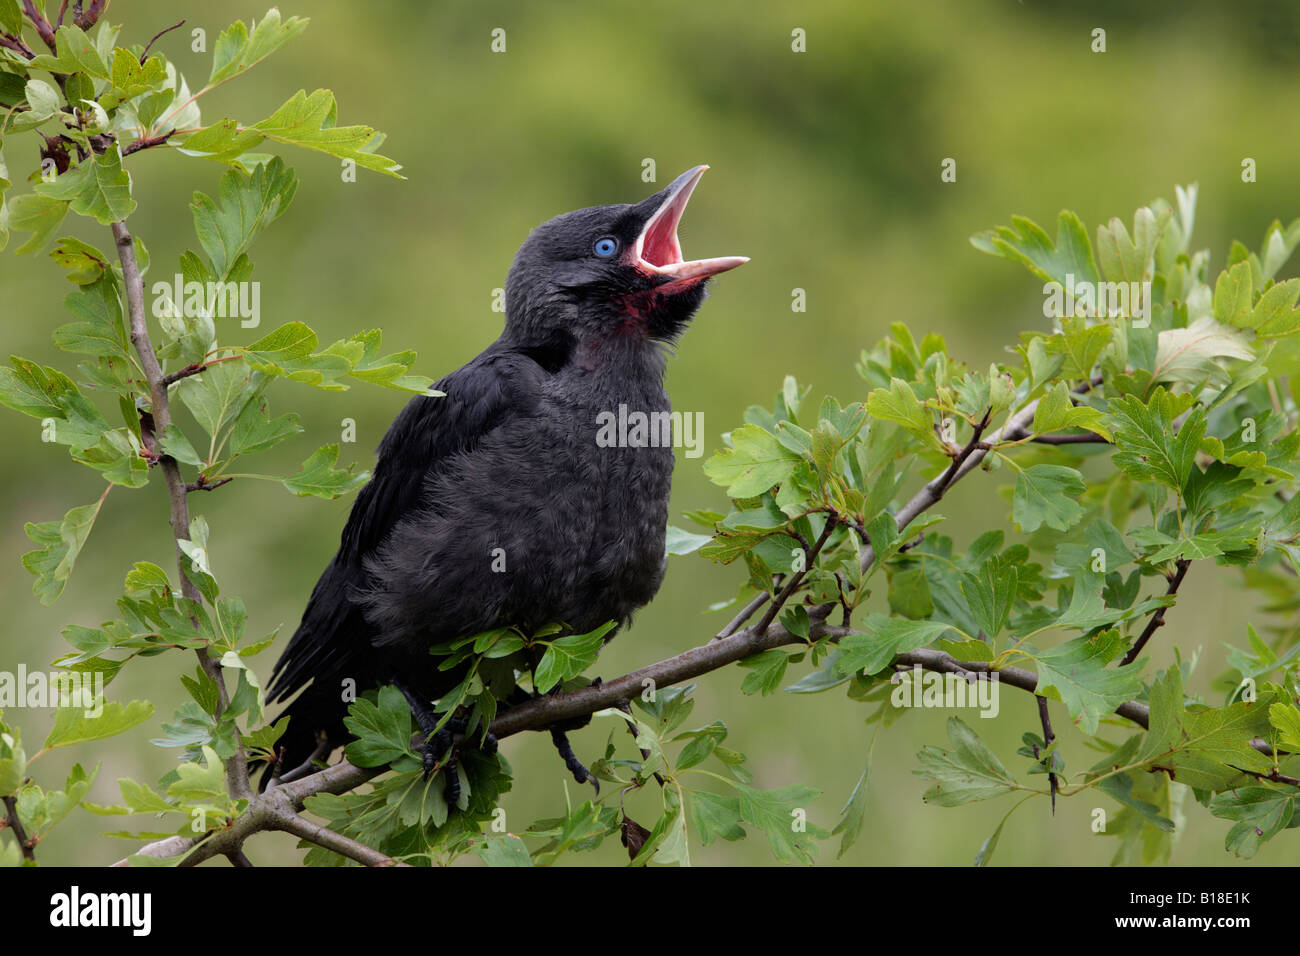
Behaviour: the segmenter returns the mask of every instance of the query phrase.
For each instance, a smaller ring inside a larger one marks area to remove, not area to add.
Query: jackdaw
[[[417,396],[403,409],[381,442],[372,478],[358,494],[335,556],[316,584],[298,629],[275,667],[269,696],[274,702],[299,694],[283,712],[291,717],[278,764],[292,769],[348,741],[343,723],[349,695],[390,683],[402,690],[421,729],[430,734],[439,717],[433,704],[458,684],[465,670],[441,670],[431,647],[495,628],[515,627],[525,634],[557,622],[570,634],[586,633],[611,620],[623,624],[658,591],[665,572],[665,536],[674,452],[661,441],[610,447],[598,438],[598,418],[621,408],[648,413],[669,411],[663,380],[667,354],[705,298],[707,279],[748,261],[741,256],[684,261],[676,228],[705,166],[696,166],[641,203],[592,207],[560,215],[534,229],[517,253],[507,279],[505,327],[499,338],[472,361],[434,384],[446,396]],[[446,755],[449,797],[458,789],[446,727],[426,750],[426,769]],[[580,782],[588,777],[559,728],[550,728],[567,765]]]

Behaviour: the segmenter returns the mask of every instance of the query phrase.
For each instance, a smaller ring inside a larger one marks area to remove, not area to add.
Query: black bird
[[[612,619],[624,624],[658,592],[665,570],[665,537],[673,455],[670,447],[602,447],[597,438],[600,413],[668,411],[663,381],[667,353],[702,303],[708,278],[748,261],[742,256],[683,261],[676,227],[705,166],[698,165],[641,203],[592,207],[561,215],[537,227],[517,252],[507,280],[505,328],[498,340],[470,362],[434,385],[445,397],[417,396],[398,415],[380,445],[372,479],[358,494],[336,554],[314,589],[300,625],[274,670],[270,698],[282,701],[303,690],[284,712],[292,717],[279,763],[291,769],[346,742],[344,686],[357,692],[390,683],[402,690],[426,733],[437,719],[430,705],[460,681],[457,670],[439,672],[431,646],[505,625],[530,631],[558,621],[571,633],[585,633]],[[558,728],[552,733],[576,778],[587,777]],[[444,733],[440,747],[425,750],[441,760],[450,737]]]

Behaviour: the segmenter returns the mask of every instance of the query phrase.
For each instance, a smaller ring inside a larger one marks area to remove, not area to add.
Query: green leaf
[[[504,835],[489,837],[475,847],[476,852],[485,865],[492,867],[508,866],[513,867],[528,867],[533,865],[531,858],[525,845],[519,837],[508,833]]]
[[[277,157],[266,164],[258,166],[250,175],[232,167],[222,176],[217,198],[213,199],[199,192],[194,193],[191,205],[196,233],[218,280],[225,281],[236,261],[246,252],[254,237],[287,209],[297,189],[295,173]]]
[[[1106,226],[1098,226],[1097,235],[1098,259],[1102,274],[1111,282],[1140,282],[1150,280],[1153,272],[1156,249],[1172,217],[1172,209],[1166,206],[1157,213],[1148,207],[1139,208],[1135,213],[1132,239],[1120,218],[1112,218]]]
[[[1225,838],[1225,848],[1241,858],[1253,857],[1261,845],[1292,824],[1298,792],[1293,788],[1278,788],[1259,786],[1249,786],[1217,794],[1210,800],[1209,809],[1214,816],[1236,821]]]
[[[887,668],[895,656],[929,644],[950,628],[947,623],[932,621],[916,621],[890,617],[882,614],[871,613],[858,625],[863,633],[850,634],[840,641],[842,656],[836,664],[836,673],[843,676],[859,673],[870,675],[878,673]]]
[[[303,147],[355,162],[358,166],[400,178],[401,165],[372,151],[383,143],[384,135],[367,126],[337,127],[337,106],[330,90],[321,89],[309,94],[301,90],[267,118],[249,127],[241,127],[233,121],[225,120],[187,135],[181,144],[182,152],[209,157],[229,163],[268,139],[276,142]]]
[[[845,853],[858,839],[864,822],[868,803],[869,784],[874,746],[874,738],[868,751],[864,768],[846,804],[841,812],[841,818],[832,831],[832,835],[842,835],[837,858],[842,858]]]
[[[126,704],[114,701],[104,701],[100,697],[91,711],[100,710],[95,716],[88,716],[85,706],[60,706],[56,712],[54,723],[42,747],[49,750],[106,738],[122,733],[144,722],[153,714],[153,704],[145,700],[134,700]]]
[[[1096,433],[1109,440],[1111,436],[1104,424],[1104,415],[1098,410],[1085,405],[1075,405],[1066,383],[1059,382],[1044,394],[1035,410],[1033,429],[1035,434],[1044,434],[1070,428],[1078,428]]]
[[[820,796],[820,792],[808,786],[794,785],[768,790],[760,790],[737,783],[739,816],[742,820],[763,832],[775,857],[783,863],[793,858],[810,864],[816,847],[809,837],[825,837],[825,831],[811,824],[807,824],[805,833],[796,829],[796,811],[806,812],[810,803]]]
[[[1082,281],[1097,282],[1098,276],[1087,232],[1076,214],[1063,210],[1058,217],[1058,231],[1055,243],[1036,223],[1026,217],[1012,216],[1012,227],[1001,226],[971,238],[971,244],[981,251],[1019,262],[1041,279],[1064,286],[1072,274],[1075,285]]]
[[[1159,806],[1142,799],[1134,791],[1138,789],[1135,785],[1142,783],[1134,772],[1128,772],[1106,777],[1097,784],[1098,789],[1104,792],[1125,806],[1131,809],[1147,823],[1159,830],[1168,833],[1175,832],[1175,825],[1173,821],[1161,814]],[[1112,756],[1108,762],[1114,762]]]
[[[1058,531],[1067,531],[1081,519],[1087,511],[1073,499],[1085,492],[1086,486],[1079,471],[1066,466],[1039,464],[1024,468],[1019,473],[1013,496],[1013,518],[1025,533],[1037,531],[1043,524]]]
[[[995,555],[980,563],[977,571],[963,573],[960,582],[961,593],[966,599],[971,617],[984,635],[991,640],[999,634],[1005,625],[1017,596],[1019,575],[1016,565],[999,555]]]
[[[1284,749],[1291,751],[1300,751],[1300,709],[1295,704],[1288,702],[1273,703],[1269,708],[1269,718],[1272,725],[1281,734],[1279,742]]]
[[[1091,637],[1081,636],[1044,651],[1039,651],[1024,644],[1020,648],[1036,662],[1039,676],[1036,692],[1042,696],[1063,701],[1071,717],[1086,734],[1096,734],[1101,719],[1112,713],[1119,705],[1140,695],[1142,684],[1139,666],[1106,667],[1124,649],[1125,641],[1118,631],[1111,629]]]
[[[1205,410],[1199,406],[1192,410],[1175,432],[1173,423],[1191,404],[1191,396],[1171,394],[1158,385],[1147,404],[1132,395],[1115,399],[1110,402],[1110,426],[1114,435],[1117,450],[1113,456],[1114,463],[1132,477],[1141,481],[1155,481],[1181,493],[1191,473],[1197,449],[1206,427]]]
[[[667,555],[686,555],[694,552],[712,540],[712,536],[691,533],[672,525],[667,528],[665,540],[665,550]]]
[[[1171,667],[1162,679],[1155,682],[1150,689],[1150,728],[1137,756],[1138,762],[1167,771],[1176,781],[1201,790],[1219,791],[1248,782],[1245,771],[1268,773],[1272,765],[1270,759],[1253,748],[1249,741],[1269,733],[1268,705],[1272,703],[1271,695],[1262,695],[1256,703],[1238,702],[1223,708],[1187,707],[1184,702],[1182,678],[1179,668]]]
[[[942,448],[933,430],[933,417],[917,398],[909,384],[901,379],[892,378],[889,389],[878,388],[870,393],[867,403],[868,414],[877,419],[895,422],[926,443],[938,449]]]
[[[704,471],[715,484],[725,487],[729,496],[733,498],[757,497],[774,486],[790,479],[797,465],[802,461],[801,457],[782,446],[774,436],[756,425],[745,424],[731,432],[732,447],[718,452],[705,463]]]
[[[387,685],[379,689],[377,705],[363,697],[353,702],[344,723],[350,733],[357,738],[348,744],[345,751],[347,759],[360,767],[374,767],[383,766],[410,752],[410,743],[412,735],[411,710],[404,696],[395,686]]]
[[[539,693],[547,693],[558,684],[577,676],[594,662],[604,642],[605,635],[617,626],[617,621],[609,621],[589,633],[555,639],[549,643],[534,674],[534,686]]]
[[[66,202],[74,213],[93,218],[101,224],[106,225],[126,219],[137,206],[131,195],[130,177],[122,167],[118,147],[114,145],[93,159],[85,160],[50,183],[41,182],[34,188],[37,194],[51,200]]]
[[[1202,316],[1185,328],[1168,329],[1159,333],[1156,359],[1152,372],[1154,380],[1196,385],[1208,381],[1219,385],[1228,383],[1230,375],[1223,365],[1224,360],[1251,360],[1256,356],[1242,334],[1225,327],[1209,316]]]
[[[67,271],[66,279],[79,285],[88,285],[97,281],[109,267],[109,262],[106,256],[96,248],[74,237],[62,237],[50,254],[51,258]]]
[[[1216,282],[1213,298],[1213,309],[1214,317],[1225,324],[1240,327],[1245,326],[1252,312],[1252,304],[1254,283],[1249,262],[1243,261],[1220,273]]]
[[[111,87],[100,96],[99,101],[103,108],[110,110],[127,101],[146,93],[161,90],[167,79],[166,63],[160,55],[149,56],[142,64],[136,55],[123,48],[113,50],[111,69]]]
[[[1236,326],[1254,330],[1260,338],[1280,337],[1290,335],[1300,329],[1300,311],[1295,308],[1296,302],[1300,295],[1300,279],[1291,279],[1273,285],[1264,291],[1259,300],[1249,313],[1235,312],[1232,317]]]
[[[688,737],[689,741],[680,753],[676,762],[676,768],[678,772],[700,764],[710,756],[727,735],[726,727],[719,720],[706,727],[679,735],[674,740]]]
[[[67,214],[70,203],[35,193],[19,196],[8,207],[10,229],[31,232],[32,236],[16,250],[19,255],[38,252],[46,245]]]
[[[254,453],[271,448],[286,438],[303,431],[297,413],[290,413],[271,419],[269,415],[269,403],[264,399],[258,398],[245,405],[231,429],[228,448],[232,456]]]
[[[179,764],[175,769],[176,779],[167,787],[167,795],[177,799],[190,806],[213,806],[219,808],[229,804],[223,762],[212,747],[204,745],[202,749],[203,763],[189,762]]]
[[[41,54],[29,61],[29,66],[55,73],[67,74],[84,73],[96,79],[109,79],[109,67],[93,41],[76,25],[69,23],[57,28],[55,39],[58,55]]]
[[[702,846],[708,846],[718,839],[733,841],[741,839],[746,835],[741,823],[739,798],[719,795],[708,791],[692,791],[687,802],[692,824],[695,828]]]
[[[170,423],[161,437],[161,449],[163,453],[171,456],[183,464],[199,466],[205,463],[183,432],[174,423]]]
[[[280,483],[288,490],[300,497],[313,496],[331,499],[350,493],[365,484],[371,475],[367,470],[354,474],[355,464],[349,466],[345,469],[337,469],[333,467],[339,457],[339,445],[326,443],[303,462],[302,470],[294,475],[280,479]]]
[[[216,436],[225,424],[235,418],[253,396],[259,385],[242,362],[224,362],[210,366],[202,372],[184,379],[175,386],[172,394],[177,394],[196,420],[210,436]]]
[[[923,797],[926,802],[941,806],[956,806],[974,801],[988,799],[1009,793],[1020,787],[993,752],[958,717],[951,717],[947,722],[948,734],[956,749],[949,751],[929,746],[923,747],[918,756],[921,766],[914,774],[936,781]]]
[[[66,418],[65,401],[69,396],[81,397],[76,385],[65,375],[56,369],[42,366],[16,356],[11,356],[12,369],[0,367],[0,403],[24,414],[37,418]]]
[[[1049,353],[1062,355],[1065,361],[1063,372],[1070,379],[1089,380],[1102,352],[1111,341],[1113,331],[1109,324],[1088,325],[1083,317],[1063,316],[1060,321],[1062,332],[1047,339],[1046,348]]]
[[[213,65],[207,84],[208,89],[214,87],[244,72],[263,60],[306,29],[309,21],[305,18],[293,17],[283,21],[277,8],[272,7],[260,21],[252,21],[251,29],[241,21],[236,21],[220,34],[213,48]]]
[[[738,665],[751,671],[744,677],[741,688],[743,694],[750,695],[758,693],[764,696],[774,693],[780,686],[785,674],[789,659],[788,653],[778,648],[768,650],[749,656],[738,661]]]
[[[104,500],[100,498],[96,503],[71,508],[60,521],[26,524],[26,534],[40,549],[25,554],[22,559],[23,566],[37,578],[32,589],[43,605],[50,605],[60,596],[70,576],[78,556],[86,541]]]

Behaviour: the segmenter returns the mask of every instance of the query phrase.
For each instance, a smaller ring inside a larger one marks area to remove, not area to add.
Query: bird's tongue
[[[665,280],[660,289],[700,280],[738,266],[748,261],[747,257],[722,257],[700,260],[684,261],[677,233],[677,228],[694,188],[708,166],[698,166],[682,175],[670,185],[667,197],[647,222],[637,242],[636,254],[638,267]]]
[[[681,263],[683,259],[677,233],[677,228],[693,187],[693,182],[668,199],[647,225],[642,237],[641,258],[651,265],[661,267]]]

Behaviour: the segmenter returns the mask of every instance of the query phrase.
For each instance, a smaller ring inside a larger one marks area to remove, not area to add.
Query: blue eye
[[[619,244],[616,238],[606,236],[599,239],[594,243],[593,250],[595,254],[600,257],[607,258],[614,255],[618,248]]]

